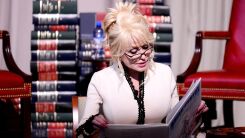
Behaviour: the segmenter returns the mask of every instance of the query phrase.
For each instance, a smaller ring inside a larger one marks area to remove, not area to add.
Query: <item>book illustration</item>
[[[175,138],[182,137],[188,137],[193,131],[197,122],[196,123],[195,116],[196,112],[201,102],[201,80],[199,77],[199,79],[192,83],[187,92],[177,104],[171,111],[167,117],[165,121],[169,124],[171,137]]]

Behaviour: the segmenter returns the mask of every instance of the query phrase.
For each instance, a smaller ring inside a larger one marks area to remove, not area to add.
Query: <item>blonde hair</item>
[[[147,22],[143,15],[140,12],[136,6],[136,5],[128,2],[122,3],[124,2],[117,2],[115,8],[110,8],[108,13],[107,14],[104,19],[103,26],[103,28],[105,32],[106,40],[106,44],[109,46],[112,58],[112,62],[116,62],[119,66],[121,65],[120,61],[120,57],[123,55],[126,50],[132,47],[135,47],[140,46],[147,43],[153,43],[154,39],[152,34],[149,30],[149,27]],[[152,56],[153,58],[153,53]]]

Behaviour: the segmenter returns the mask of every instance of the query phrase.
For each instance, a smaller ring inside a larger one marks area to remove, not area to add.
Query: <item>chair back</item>
[[[245,0],[233,0],[233,2],[231,14],[229,29],[229,32],[231,37],[229,41],[227,43],[226,47],[224,60],[224,64],[223,68],[227,70],[236,70],[240,72],[245,72],[244,67],[245,69]]]

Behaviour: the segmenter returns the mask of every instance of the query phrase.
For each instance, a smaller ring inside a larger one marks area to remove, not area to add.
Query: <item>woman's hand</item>
[[[104,116],[100,114],[98,115],[96,115],[92,121],[93,125],[93,127],[97,129],[98,128],[106,128],[108,123]]]
[[[205,101],[202,100],[197,110],[196,117],[198,117],[203,113],[207,112],[208,110],[208,108],[205,102]]]

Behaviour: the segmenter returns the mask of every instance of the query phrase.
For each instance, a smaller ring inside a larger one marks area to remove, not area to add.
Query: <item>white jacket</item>
[[[138,106],[137,102],[134,98],[132,91],[125,77],[118,72],[117,66],[113,65],[95,73],[92,77],[90,83],[88,87],[86,103],[82,118],[79,123],[79,126],[84,123],[91,116],[97,114],[100,110],[100,106],[102,107],[102,111],[109,123],[115,123],[136,124],[138,117]],[[153,68],[147,72],[145,84],[144,98],[145,114],[145,123],[160,123],[170,110],[179,101],[179,97],[177,91],[175,78],[169,66],[159,63],[155,63]]]

